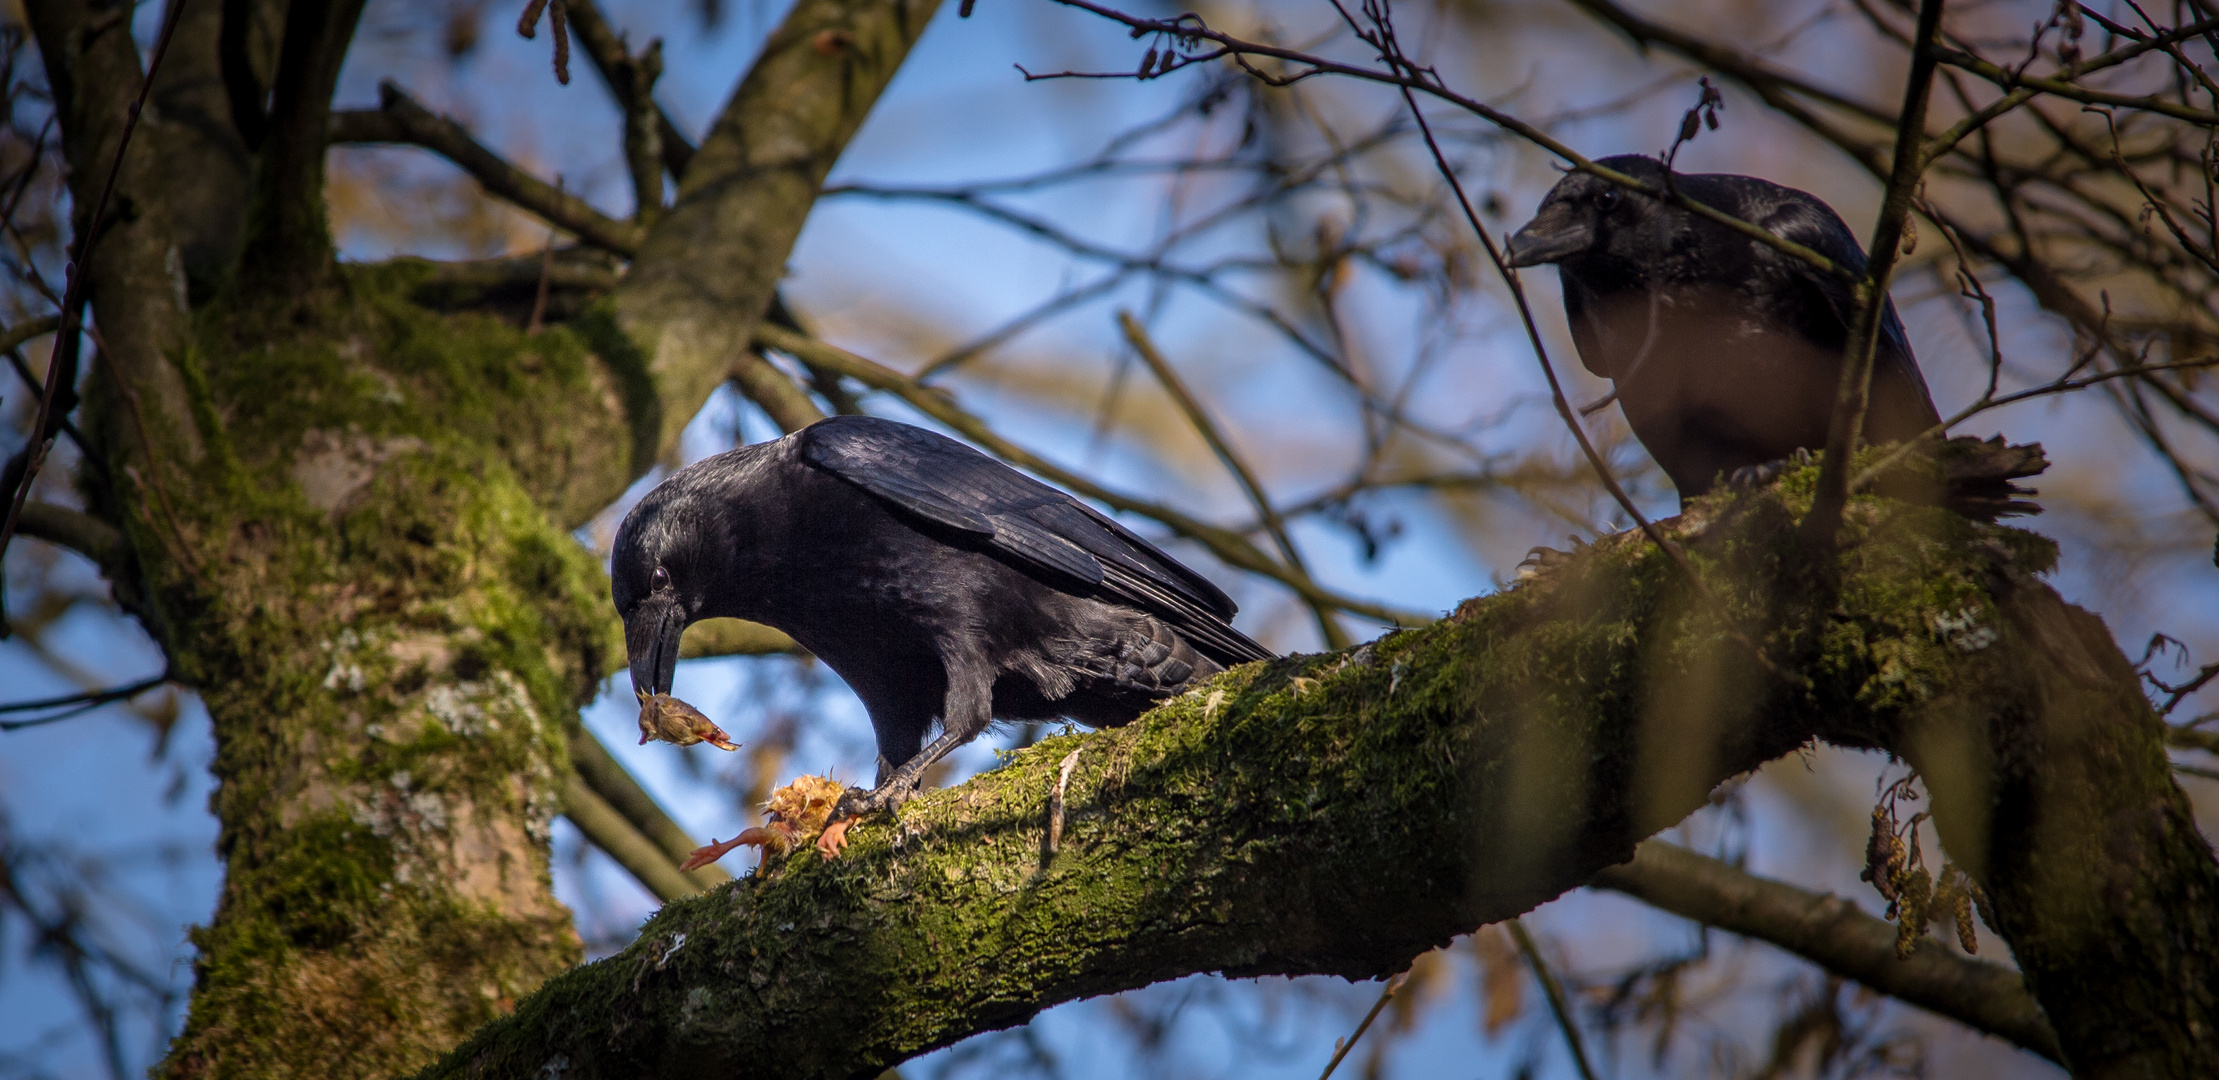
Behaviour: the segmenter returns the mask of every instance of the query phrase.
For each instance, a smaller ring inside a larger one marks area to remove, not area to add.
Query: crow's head
[[[714,547],[713,529],[698,497],[681,485],[667,483],[648,494],[627,516],[618,530],[611,562],[612,597],[624,625],[629,664],[635,690],[646,695],[670,691],[684,628],[697,619],[712,585],[713,563],[702,555]]]
[[[1510,238],[1506,255],[1515,268],[1555,262],[1568,271],[1636,274],[1672,247],[1670,232],[1680,215],[1653,198],[1581,170],[1568,173],[1548,192],[1534,218]],[[1600,159],[1595,163],[1659,187],[1666,181],[1665,170],[1657,160],[1637,154]]]

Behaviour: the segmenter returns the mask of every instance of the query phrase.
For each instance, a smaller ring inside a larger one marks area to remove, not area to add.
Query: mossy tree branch
[[[1923,772],[1951,856],[1982,881],[2069,1064],[2081,1075],[2209,1076],[2219,1048],[2193,1034],[2219,1021],[2219,870],[2165,769],[2161,727],[2101,625],[2038,582],[2055,549],[2032,535],[1860,498],[1844,521],[1840,606],[1823,614],[1798,609],[1791,535],[1816,478],[1806,467],[1776,491],[1732,505],[1712,499],[1671,525],[1742,626],[1773,626],[1768,644],[1811,680],[1800,690],[1764,676],[1657,550],[1636,536],[1609,539],[1548,577],[1349,652],[1243,667],[1121,729],[1045,740],[994,772],[852,831],[847,857],[828,864],[807,853],[712,894],[668,905],[623,954],[564,974],[425,1075],[525,1078],[555,1067],[572,1077],[731,1075],[854,1077],[1065,1001],[1192,973],[1385,975],[1454,935],[1522,912],[1632,857],[1637,841],[1694,810],[1715,783],[1815,739],[1898,752]],[[1074,752],[1061,850],[1047,850],[1047,805],[1062,761]]]

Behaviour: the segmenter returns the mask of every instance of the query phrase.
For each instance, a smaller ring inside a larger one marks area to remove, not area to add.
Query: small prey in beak
[[[638,693],[641,709],[638,720],[642,745],[653,739],[683,746],[704,742],[727,751],[736,751],[739,747],[720,727],[693,706],[667,693]]]

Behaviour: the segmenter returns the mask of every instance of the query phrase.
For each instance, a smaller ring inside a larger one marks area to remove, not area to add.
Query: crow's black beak
[[[671,688],[680,651],[681,636],[688,621],[684,607],[673,598],[665,595],[649,597],[641,602],[625,621],[626,644],[631,675],[636,693],[647,694],[668,692]]]
[[[1509,239],[1506,254],[1510,266],[1520,268],[1555,262],[1587,250],[1593,242],[1594,230],[1588,223],[1578,220],[1572,208],[1563,202],[1545,205],[1536,216]]]

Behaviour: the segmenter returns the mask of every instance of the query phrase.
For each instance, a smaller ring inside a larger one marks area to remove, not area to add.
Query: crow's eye
[[[665,568],[659,565],[652,571],[652,587],[658,591],[670,585],[670,576]]]
[[[1594,203],[1598,209],[1608,213],[1619,202],[1620,192],[1614,185],[1598,191],[1593,198]]]

